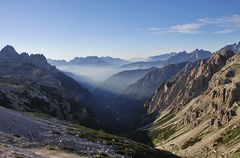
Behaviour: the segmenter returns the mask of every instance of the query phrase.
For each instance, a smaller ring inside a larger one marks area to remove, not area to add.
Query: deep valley
[[[212,157],[221,156],[238,158],[240,151],[240,110],[240,57],[239,53],[240,43],[225,46],[214,53],[197,49],[189,53],[184,52],[167,54],[150,58],[141,62],[142,68],[136,67],[139,63],[110,57],[98,57],[76,58],[70,62],[46,59],[43,55],[22,53],[18,54],[12,46],[6,46],[0,52],[0,153],[2,157],[52,157],[57,154],[75,158],[76,157],[161,157],[165,158],[184,157]],[[83,76],[88,72],[76,73],[75,69],[66,69],[66,66],[91,68],[114,70],[104,81],[100,82],[90,76]]]

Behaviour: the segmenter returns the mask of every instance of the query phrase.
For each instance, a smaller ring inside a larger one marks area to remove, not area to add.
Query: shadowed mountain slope
[[[90,92],[74,80],[52,66],[48,64],[46,58],[42,55],[29,55],[26,53],[19,54],[10,46],[5,46],[0,53],[0,105],[6,107],[20,111],[28,111],[48,114],[58,118],[74,121],[91,126],[96,126],[96,121],[93,112],[95,105],[94,97]]]
[[[140,117],[142,113],[144,107],[144,103],[148,100],[148,98],[152,96],[157,86],[162,83],[171,78],[179,72],[187,63],[182,63],[178,64],[175,64],[166,66],[150,72],[148,73],[142,78],[136,82],[128,86],[114,102],[111,108],[118,112],[118,121],[119,121],[125,126],[129,125],[131,123]]]

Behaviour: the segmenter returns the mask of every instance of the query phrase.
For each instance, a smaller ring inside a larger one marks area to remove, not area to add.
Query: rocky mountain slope
[[[108,131],[115,131],[120,128],[119,124],[117,123],[115,119],[117,114],[117,112],[113,109],[111,107],[115,99],[121,94],[124,89],[124,88],[140,79],[149,72],[156,70],[158,68],[150,68],[148,69],[143,69],[133,70],[123,71],[114,75],[110,77],[102,84],[92,91],[93,94],[96,99],[99,108],[97,110],[99,115],[98,116],[99,119],[103,121],[100,122],[104,122],[104,129]]]
[[[226,63],[227,59],[233,55],[234,53],[230,51],[224,51],[213,56],[208,60],[202,60],[192,63],[187,64],[176,76],[174,79],[168,81],[164,84],[161,85],[152,99],[148,107],[149,112],[153,112],[156,110],[164,110],[164,108],[172,107],[172,108],[177,110],[197,96],[203,93],[208,87],[208,83],[211,79],[213,75],[221,69]]]
[[[168,80],[179,72],[187,63],[185,62],[186,63],[175,64],[166,66],[162,68],[157,69],[148,73],[142,78],[136,82],[128,86],[114,102],[111,107],[113,110],[118,112],[118,120],[123,124],[127,126],[130,123],[135,120],[139,118],[142,113],[144,107],[144,103],[153,95],[155,90],[158,85]]]
[[[29,55],[26,53],[18,54],[12,46],[6,46],[0,52],[0,131],[0,157],[37,157],[41,158],[46,157],[53,157],[57,155],[69,157],[145,157],[166,157],[173,158],[177,156],[165,151],[152,148],[152,147],[137,143],[126,138],[116,136],[84,127],[79,124],[94,128],[98,128],[99,123],[93,112],[99,108],[95,106],[95,99],[91,93],[77,82],[52,66],[48,64],[46,58],[42,55]]]
[[[93,95],[74,80],[52,66],[48,64],[46,58],[42,55],[29,55],[26,53],[19,54],[10,46],[5,46],[0,52],[0,105],[9,108],[20,111],[28,111],[48,114],[61,119],[70,120],[85,124],[85,125],[94,126],[97,124],[92,110],[94,110],[95,103]]]
[[[178,157],[166,151],[158,150],[142,144],[137,143],[128,139],[105,133],[102,131],[97,131],[74,124],[57,120],[48,116],[42,115],[35,116],[31,113],[21,113],[0,107],[0,156],[4,158],[33,158],[45,158],[49,157],[52,158],[56,157],[61,158],[72,157],[70,158],[85,157],[103,157],[126,158],[130,157],[143,158],[148,157],[152,158],[157,157],[176,158]]]
[[[146,69],[152,67],[160,67],[164,65],[166,61],[158,60],[154,61],[139,61],[126,64],[121,66],[121,68],[130,70],[139,69]]]
[[[153,142],[158,148],[165,149],[174,152],[183,157],[221,157],[219,156],[235,157],[239,157],[240,145],[239,132],[240,126],[239,107],[240,89],[239,85],[240,77],[239,69],[240,55],[236,54],[231,50],[222,49],[215,53],[210,59],[193,63],[187,64],[184,69],[177,74],[174,78],[166,82],[159,87],[149,102],[145,104],[148,115],[144,119],[149,119],[154,115],[159,117],[154,122],[143,127],[141,129],[148,130]]]
[[[112,103],[114,99],[119,96],[126,87],[135,82],[143,77],[148,73],[157,69],[158,68],[151,68],[147,69],[142,69],[132,70],[122,71],[118,73],[111,76],[105,80],[105,82],[95,89],[93,92],[96,98],[100,98],[97,100],[104,105],[108,105]]]

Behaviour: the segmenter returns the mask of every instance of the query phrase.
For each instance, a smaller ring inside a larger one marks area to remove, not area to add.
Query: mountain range
[[[173,63],[173,60],[177,59],[177,63],[182,61],[180,60],[194,61],[200,59],[207,58],[211,55],[209,51],[199,50],[197,49],[190,53],[185,52],[187,51],[180,52],[178,53],[174,52],[162,54],[161,55],[151,56],[146,59],[137,59],[141,61],[133,62],[129,61],[118,58],[114,58],[109,56],[103,57],[94,56],[80,57],[76,57],[73,59],[68,61],[64,60],[61,60],[47,59],[49,63],[56,66],[67,65],[75,65],[104,66],[111,66],[109,65],[116,66],[120,66],[127,67],[133,65],[138,65],[138,68],[142,68],[151,67],[157,66],[157,67],[161,66],[160,61],[166,61],[168,60]]]
[[[143,61],[135,62],[123,65],[122,67],[124,68],[133,69],[143,68],[156,67],[161,67],[165,65],[171,64],[175,64],[187,61],[192,62],[202,59],[205,59],[210,57],[211,56],[211,52],[197,49],[192,52],[188,53],[185,51],[184,51],[177,53],[172,53],[160,55],[161,56],[149,57],[151,61]],[[159,60],[155,60],[158,58],[160,58]],[[164,57],[166,58],[163,58]]]
[[[143,61],[137,62],[131,62],[117,58],[92,56],[86,57],[77,57],[70,61],[46,59],[42,54],[17,53],[13,47],[8,45],[0,51],[0,156],[11,157],[47,157],[46,153],[66,155],[66,157],[134,157],[138,158],[145,157],[155,158],[160,157],[168,158],[187,157],[225,157],[238,158],[240,154],[240,116],[240,42],[224,47],[213,53],[198,48],[189,54],[185,51],[177,53],[169,53],[150,57]],[[87,74],[97,71],[104,72],[111,69],[103,82],[96,84],[94,78]],[[57,68],[63,68],[70,71],[62,71]],[[84,69],[85,76],[81,74]]]
[[[96,106],[95,99],[91,92],[82,86],[76,81],[56,68],[56,67],[49,64],[44,56],[40,54],[30,54],[24,53],[18,54],[13,47],[8,45],[0,51],[0,106],[0,138],[0,155],[5,157],[46,157],[48,153],[52,151],[52,155],[62,153],[63,155],[74,156],[114,157],[144,157],[148,156],[153,157],[166,156],[171,158],[175,158],[176,156],[166,151],[155,149],[150,146],[140,144],[126,138],[118,137],[104,132],[86,128],[87,127],[98,129],[103,126],[97,117],[96,111],[100,108]]]
[[[162,60],[153,61],[149,62],[142,62],[150,64],[149,67],[153,65],[153,63],[159,63],[163,64],[161,68],[153,67],[145,69],[138,69],[128,70],[122,71],[113,75],[106,79],[104,83],[97,87],[93,92],[95,96],[98,103],[104,107],[113,115],[112,119],[125,126],[132,121],[138,119],[144,104],[153,94],[157,86],[164,81],[170,79],[174,75],[180,71],[187,62],[193,62],[199,59],[204,59],[208,58],[211,54],[210,52],[197,49],[191,53],[183,52],[177,53],[163,54]],[[161,58],[161,54],[160,57],[156,55],[156,58]],[[134,64],[138,64],[141,62],[131,63]],[[126,66],[126,65],[123,65],[122,68]],[[175,65],[174,63],[180,63]],[[112,124],[116,124],[114,121]],[[110,114],[106,115],[110,116]],[[166,64],[166,66],[163,65]],[[127,64],[128,65],[132,64]]]
[[[63,60],[57,60],[47,59],[49,63],[56,66],[67,65],[80,65],[97,66],[112,66],[117,65],[115,66],[123,65],[127,63],[129,63],[129,61],[118,58],[109,57],[109,56],[104,57],[92,56],[89,56],[85,57],[76,57],[73,59],[69,61]]]
[[[148,61],[164,60],[167,60],[178,53],[174,52],[170,52],[172,53],[165,53],[160,55],[152,56],[148,57],[147,60]]]

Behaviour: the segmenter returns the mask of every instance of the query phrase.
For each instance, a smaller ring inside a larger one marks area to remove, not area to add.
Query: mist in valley
[[[44,0],[40,1],[26,0],[0,0],[0,15],[1,19],[0,40],[0,158],[83,158],[198,158],[240,158],[240,8],[240,0],[165,1],[157,0],[118,0],[93,0],[89,1],[77,0]]]
[[[119,72],[123,71],[123,69],[119,67],[115,67],[93,66],[71,65],[67,65],[65,66],[58,66],[57,68],[65,72],[70,72],[76,75],[82,76],[88,79],[88,82],[92,82],[93,84],[98,85],[102,83],[109,77]]]

